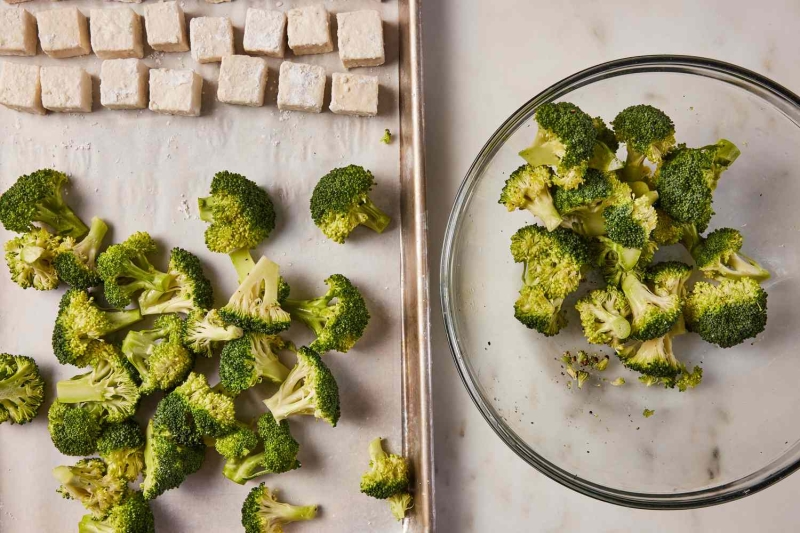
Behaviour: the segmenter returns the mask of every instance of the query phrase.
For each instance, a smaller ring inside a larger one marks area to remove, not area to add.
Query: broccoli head
[[[51,406],[48,412],[48,429],[53,443],[57,450],[65,455],[76,456],[87,456],[92,454],[96,451],[98,439],[102,429],[102,422],[97,414],[83,405],[62,403],[57,399]]]
[[[282,533],[284,524],[293,522],[311,520],[316,517],[317,505],[305,506],[297,506],[277,501],[277,491],[272,491],[262,483],[250,491],[244,502],[242,509],[242,524],[246,533]]]
[[[42,228],[35,228],[30,231],[20,235],[4,243],[5,257],[8,266],[12,281],[24,289],[32,287],[43,291],[56,289],[59,284],[59,278],[54,265],[54,260],[64,246],[62,238],[52,235],[46,230]]]
[[[592,237],[606,234],[603,211],[609,205],[623,201],[630,201],[631,193],[629,186],[621,182],[611,173],[604,173],[590,168],[585,175],[583,183],[574,189],[555,188],[553,193],[554,205],[563,218],[562,225],[586,237]]]
[[[546,336],[554,336],[568,323],[561,310],[563,298],[549,299],[540,287],[524,285],[514,306],[514,317],[528,328],[533,329]]]
[[[140,291],[150,289],[158,291],[167,291],[172,281],[172,276],[156,270],[146,257],[156,251],[155,241],[145,232],[137,232],[129,237],[125,242],[111,246],[97,258],[97,271],[103,280],[106,299],[113,307],[123,308],[131,303],[134,295]]]
[[[297,460],[299,445],[291,435],[288,420],[277,422],[271,413],[268,412],[259,417],[257,424],[258,436],[263,445],[263,450],[253,451],[242,457],[229,457],[223,469],[223,475],[238,484],[243,484],[248,481],[269,473],[282,473],[299,468],[301,463]]]
[[[335,169],[320,179],[313,192],[310,202],[311,215],[314,222],[328,238],[338,243],[344,243],[346,239],[357,226],[363,225],[378,233],[382,233],[390,223],[390,217],[374,204],[369,195],[370,191],[375,185],[373,174],[362,167],[354,165]]]
[[[145,474],[141,489],[145,500],[151,500],[159,496],[168,490],[176,488],[182,484],[188,476],[198,471],[202,466],[205,455],[205,446],[201,444],[192,446],[186,446],[179,444],[165,427],[157,426],[151,421],[147,427],[144,457],[145,465]]]
[[[140,491],[130,491],[118,505],[112,508],[107,517],[102,520],[97,520],[91,515],[85,515],[79,523],[78,533],[155,533],[154,516],[148,504],[144,499]]]
[[[697,282],[686,300],[685,312],[688,329],[699,334],[704,340],[724,348],[735,346],[750,338],[754,338],[765,329],[767,318],[767,294],[754,279],[745,277],[737,279],[724,279],[717,285],[704,282]]]
[[[551,231],[560,225],[562,221],[561,216],[553,204],[553,200],[549,189],[552,184],[553,173],[550,167],[545,166],[533,167],[529,165],[522,165],[509,176],[501,193],[499,203],[505,206],[510,212],[516,210],[526,210],[541,219],[547,229]]]
[[[362,476],[360,487],[362,493],[377,499],[386,499],[394,495],[408,491],[410,480],[409,470],[407,461],[401,456],[387,453],[383,450],[381,438],[376,438],[369,443],[370,469]]]
[[[212,357],[214,346],[220,343],[240,338],[244,333],[242,329],[233,325],[226,325],[216,309],[207,311],[195,308],[187,317],[184,330],[184,344],[195,356]]]
[[[103,430],[97,442],[97,451],[106,463],[109,475],[132,482],[138,478],[144,467],[144,456],[145,436],[138,423],[132,420],[109,424]]]
[[[168,433],[175,442],[185,447],[198,447],[204,445],[204,437],[197,428],[191,408],[181,396],[173,392],[166,395],[158,404],[153,419],[154,426],[161,432]]]
[[[622,291],[612,285],[603,289],[594,290],[577,301],[576,308],[579,313],[585,336],[591,344],[605,344],[616,346],[622,341],[628,338],[631,332],[631,326],[627,318],[632,311]]]
[[[40,407],[44,400],[44,388],[45,384],[35,360],[30,357],[0,353],[0,424],[8,420],[13,424],[24,424],[33,420],[37,415]]]
[[[643,248],[649,240],[651,232],[655,229],[657,222],[657,214],[652,205],[657,198],[657,193],[653,192],[630,201],[607,207],[603,213],[608,238],[626,248]]]
[[[641,374],[639,380],[649,386],[661,383],[667,388],[677,388],[682,392],[699,385],[702,379],[702,368],[696,365],[691,373],[683,363],[678,360],[673,351],[672,337],[683,332],[681,328],[674,328],[669,333],[661,337],[641,342],[635,342],[617,352],[624,366]]]
[[[80,501],[93,517],[100,519],[105,518],[114,507],[120,503],[127,494],[128,488],[125,480],[108,474],[105,462],[96,458],[79,460],[74,466],[58,466],[53,471],[53,475],[61,485],[57,491],[65,498]]]
[[[278,298],[280,282],[280,275],[279,266],[263,256],[251,269],[229,301],[219,312],[219,316],[227,323],[240,327],[244,330],[271,335],[289,328],[291,321],[289,314],[281,308]]]
[[[632,273],[627,273],[622,280],[622,289],[631,307],[632,319],[632,327],[631,336],[638,340],[648,340],[663,336],[674,326],[681,316],[681,299],[676,295],[668,295],[662,296],[655,294],[639,279],[639,275]]]
[[[213,307],[213,291],[211,283],[204,274],[199,258],[193,254],[181,248],[172,248],[168,272],[171,279],[170,285],[166,291],[161,291],[150,289],[143,292],[139,298],[139,306],[143,315],[174,313],[183,313],[187,314],[196,309],[204,310]]]
[[[239,460],[249,455],[258,446],[259,442],[258,434],[248,427],[241,424],[233,432],[223,437],[215,439],[214,446],[217,452],[228,460]]]
[[[650,105],[635,105],[625,109],[618,114],[612,122],[616,138],[621,142],[625,143],[627,151],[626,163],[622,173],[624,179],[631,182],[643,180],[649,176],[650,170],[644,164],[645,158],[655,164],[660,164],[664,155],[675,146],[675,129],[672,120],[662,111]]]
[[[91,221],[89,232],[83,239],[78,242],[71,237],[65,238],[62,246],[53,261],[54,268],[60,279],[76,289],[88,289],[101,283],[102,279],[96,270],[96,260],[104,238],[108,230],[106,223],[95,216]]]
[[[748,277],[760,282],[767,280],[770,276],[769,272],[752,259],[739,252],[744,241],[740,231],[730,228],[721,228],[710,233],[695,250],[694,256],[697,266],[706,277],[720,281],[724,279],[737,279],[743,277]]]
[[[408,512],[413,506],[413,496],[407,492],[404,492],[390,496],[387,500],[390,506],[390,510],[393,516],[399,521],[403,520]]]
[[[171,393],[179,397],[188,407],[199,434],[203,436],[218,438],[227,435],[237,428],[233,399],[220,393],[214,391],[210,388],[204,375],[192,372],[183,383]]]
[[[650,266],[646,270],[644,276],[645,281],[651,285],[655,294],[661,296],[677,295],[683,301],[686,295],[686,290],[685,285],[693,271],[692,267],[681,262],[675,261],[658,262]]]
[[[254,386],[265,379],[278,384],[282,383],[289,374],[289,369],[281,363],[277,356],[277,352],[283,349],[292,348],[291,344],[277,336],[271,336],[254,333],[250,333],[236,340],[227,343],[221,352],[219,368],[220,382],[226,391],[234,396]]]
[[[593,124],[597,134],[597,142],[601,142],[612,152],[616,153],[620,145],[615,133],[612,129],[608,127],[604,120],[600,116],[593,118]]]

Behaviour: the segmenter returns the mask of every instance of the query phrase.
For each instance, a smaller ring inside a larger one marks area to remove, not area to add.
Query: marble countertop
[[[444,333],[438,301],[438,271],[443,233],[455,192],[477,152],[502,121],[528,99],[551,84],[579,70],[609,60],[636,55],[666,53],[704,56],[735,63],[764,75],[800,93],[800,71],[797,67],[799,3],[791,1],[750,2],[741,0],[672,1],[633,0],[544,2],[527,0],[425,0],[424,5],[424,31],[428,194],[431,240],[432,295],[437,513],[438,532],[468,533],[481,531],[570,532],[584,531],[616,533],[739,531],[782,532],[796,529],[800,513],[795,497],[800,491],[800,475],[793,476],[764,491],[734,503],[701,510],[666,512],[631,510],[596,501],[566,489],[525,464],[497,438],[469,399],[454,367]]]

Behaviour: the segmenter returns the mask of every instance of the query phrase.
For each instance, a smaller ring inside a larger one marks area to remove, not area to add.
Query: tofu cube
[[[287,23],[285,13],[277,11],[249,8],[247,11],[243,44],[244,50],[251,54],[259,54],[279,58],[283,58],[285,54],[286,28]]]
[[[340,57],[346,68],[379,66],[385,63],[385,56],[382,21],[378,12],[373,10],[357,11],[337,14],[338,34],[338,45]]]
[[[64,58],[88,55],[91,51],[87,18],[76,8],[73,7],[41,11],[36,14],[39,38],[43,51],[49,56],[55,58]]]
[[[295,55],[321,54],[333,51],[333,44],[331,36],[329,14],[322,4],[291,9],[288,13],[288,43]]]
[[[147,4],[144,8],[145,25],[148,44],[155,50],[165,52],[184,52],[189,51],[189,43],[187,38],[185,14],[176,1]]]
[[[330,110],[337,114],[363,116],[376,116],[378,109],[378,95],[379,87],[378,78],[373,76],[343,73],[333,73],[332,78],[332,95]]]
[[[325,69],[320,66],[287,62],[283,62],[280,67],[278,97],[278,106],[280,110],[287,110],[320,113],[323,105],[326,77]]]
[[[261,58],[239,55],[230,55],[222,59],[219,77],[217,97],[220,102],[239,105],[258,107],[263,105],[268,73],[266,61]]]
[[[190,20],[190,37],[192,56],[199,63],[205,63],[220,62],[223,57],[234,54],[234,41],[232,24],[229,18],[223,17],[201,17]]]
[[[90,14],[91,20],[91,43],[94,53],[101,59],[143,58],[143,46],[141,17],[131,9],[126,7],[107,9],[92,9]]]
[[[190,116],[199,116],[201,111],[203,78],[191,70],[153,69],[150,73],[149,83],[150,97],[149,107],[151,111],[164,114]]]
[[[42,105],[42,95],[39,66],[16,63],[5,62],[0,64],[0,104],[14,110],[41,115],[45,114],[45,110]]]
[[[0,13],[0,55],[13,56],[36,56],[37,50],[36,19],[31,13],[24,9],[3,9]]]
[[[148,68],[142,61],[135,59],[121,59],[107,60],[102,63],[100,80],[101,98],[101,104],[105,107],[111,109],[143,109],[147,107],[148,101]]]
[[[90,75],[80,67],[64,67],[46,66],[41,68],[42,102],[45,109],[56,112],[87,113],[92,111],[92,83]]]

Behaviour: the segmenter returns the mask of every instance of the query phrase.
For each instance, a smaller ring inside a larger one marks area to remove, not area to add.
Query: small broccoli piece
[[[82,238],[88,232],[88,228],[63,200],[62,189],[69,181],[66,174],[50,169],[41,169],[31,174],[22,176],[4,193],[0,197],[0,221],[7,230],[18,233],[32,231],[35,227],[34,222],[44,223],[52,228],[57,235],[72,237],[76,239]]]
[[[593,119],[593,124],[597,134],[597,141],[602,143],[612,152],[616,153],[620,145],[613,130],[609,128],[603,119],[598,116]]]
[[[227,343],[221,352],[219,372],[220,376],[220,382],[227,392],[235,396],[259,383],[264,379],[279,384],[283,382],[289,373],[289,369],[281,363],[277,356],[277,352],[283,349],[292,348],[291,344],[277,336],[273,336],[251,333],[239,339]]]
[[[205,455],[205,447],[201,444],[190,446],[185,446],[178,443],[164,426],[155,426],[152,420],[148,425],[146,433],[146,442],[144,454],[145,466],[145,475],[141,487],[143,495],[146,500],[152,500],[166,491],[180,486],[186,478],[200,469],[203,463]]]
[[[387,500],[390,506],[390,510],[393,516],[399,521],[403,520],[408,512],[414,505],[413,497],[408,491],[388,497]]]
[[[178,315],[161,315],[156,321],[153,329],[128,332],[122,345],[122,351],[129,362],[133,365],[142,381],[140,388],[141,394],[149,394],[157,390],[167,391],[182,383],[194,365],[194,356],[183,344],[184,323]]]
[[[53,471],[53,475],[61,484],[57,492],[67,499],[73,499],[81,502],[88,511],[97,519],[103,519],[108,515],[112,508],[119,504],[128,492],[127,484],[124,480],[108,474],[105,462],[96,458],[79,460],[74,466],[58,466]]]
[[[12,281],[24,289],[32,287],[42,291],[57,289],[59,283],[59,279],[53,263],[55,258],[64,247],[61,237],[52,235],[46,230],[42,228],[35,228],[30,231],[16,237],[4,244],[6,262],[8,266]]]
[[[226,325],[217,310],[206,311],[197,309],[190,313],[185,322],[184,343],[191,352],[197,356],[212,357],[214,346],[220,343],[240,338],[244,333],[242,329],[233,325]]]
[[[653,291],[656,295],[663,296],[676,295],[683,301],[686,295],[686,290],[685,285],[693,271],[692,267],[681,262],[675,261],[668,261],[654,264],[647,268],[644,275],[644,279],[653,286]]]
[[[563,218],[562,226],[566,227],[586,237],[605,235],[606,231],[603,211],[607,206],[624,201],[631,201],[631,192],[629,186],[622,183],[611,173],[604,173],[590,168],[585,175],[583,183],[574,189],[555,188],[553,194],[554,205]]]
[[[297,353],[297,363],[275,394],[264,402],[275,418],[279,422],[293,415],[310,415],[326,421],[335,427],[340,415],[340,408],[338,388],[336,381],[329,369],[321,359],[318,353],[306,347],[301,347]]]
[[[213,290],[210,281],[205,277],[200,260],[193,254],[181,248],[176,247],[172,249],[167,275],[171,276],[171,283],[166,291],[146,290],[139,296],[139,306],[143,315],[174,313],[183,313],[187,314],[196,309],[206,310],[213,306]]]
[[[706,341],[724,348],[735,346],[750,338],[754,338],[765,329],[767,318],[767,294],[754,279],[745,277],[733,280],[724,279],[717,285],[704,282],[697,282],[686,300],[685,311],[686,319],[689,330],[697,333]]]
[[[383,136],[381,138],[381,142],[385,144],[390,144],[392,140],[392,134],[390,130],[389,129],[385,129]]]
[[[659,296],[655,294],[640,280],[638,275],[634,273],[627,273],[622,280],[622,289],[630,305],[632,314],[632,329],[631,336],[638,340],[649,340],[666,335],[679,319],[681,315],[681,299],[676,295]]]
[[[214,446],[217,452],[228,460],[239,460],[249,455],[259,445],[259,436],[251,429],[241,424],[233,432],[223,437],[215,439]]]
[[[682,370],[682,365],[673,353],[672,342],[672,335],[667,334],[663,336],[635,344],[635,348],[620,352],[620,358],[624,366],[656,381],[661,381],[665,383],[674,383],[676,379]]]
[[[361,478],[360,488],[361,492],[371,497],[379,499],[385,499],[401,493],[408,492],[410,481],[408,462],[401,456],[387,453],[383,450],[381,438],[376,438],[369,443],[370,469]]]
[[[654,415],[655,414],[655,410],[650,410],[652,409],[645,408],[643,411],[643,416],[646,418],[648,418]]]
[[[374,204],[368,194],[376,184],[372,173],[360,166],[350,165],[346,167],[335,169],[320,179],[313,192],[310,203],[310,210],[313,221],[330,240],[342,244],[357,226],[363,225],[378,233],[382,233],[391,221],[390,217]]]
[[[627,318],[632,311],[622,291],[615,287],[610,286],[603,289],[599,289],[592,291],[577,301],[576,308],[580,315],[585,337],[591,344],[607,344],[611,346],[616,346],[631,334],[631,326]]]
[[[597,134],[592,118],[572,103],[545,103],[536,110],[535,119],[539,126],[535,139],[530,147],[520,152],[520,156],[533,167],[544,165],[557,167],[554,183],[561,187],[571,189],[580,185],[588,168],[590,159],[593,155]]]
[[[272,491],[262,483],[250,491],[242,506],[242,524],[246,533],[282,533],[284,524],[293,522],[311,520],[316,517],[317,505],[305,506],[297,506],[277,501],[277,491]]]
[[[233,399],[220,393],[214,391],[210,388],[204,375],[191,372],[184,383],[175,389],[170,395],[176,395],[184,402],[189,409],[199,435],[216,438],[222,437],[234,431],[239,426],[236,419]]]
[[[609,238],[600,236],[592,243],[593,255],[595,264],[600,270],[605,280],[609,286],[619,287],[624,276],[637,268],[642,257],[642,249],[636,248],[627,248],[613,241]]]
[[[97,271],[104,283],[104,290],[106,299],[113,307],[124,308],[130,304],[135,294],[143,290],[167,291],[172,281],[172,276],[155,269],[146,256],[156,252],[156,244],[147,232],[138,232],[131,235],[124,243],[112,245],[97,258]]]
[[[8,420],[13,424],[24,424],[33,420],[37,415],[40,407],[44,400],[44,388],[45,384],[35,360],[30,357],[0,353],[0,424]]]
[[[309,346],[312,350],[321,353],[329,351],[348,352],[363,335],[371,317],[359,289],[353,285],[349,279],[340,274],[334,274],[324,281],[329,288],[325,295],[311,300],[298,300],[286,299],[283,305],[293,319],[300,321],[315,333],[317,337]]]
[[[622,171],[623,180],[631,182],[639,181],[649,177],[650,169],[644,165],[645,158],[655,164],[660,164],[664,155],[675,146],[675,129],[672,120],[662,111],[650,105],[636,105],[627,108],[620,112],[612,122],[616,138],[621,142],[625,143],[627,151],[627,157],[625,166]]]
[[[677,222],[665,212],[659,208],[656,208],[657,221],[656,226],[651,234],[652,239],[659,245],[664,246],[677,244],[682,240],[684,233],[683,225]]]
[[[653,192],[630,201],[607,207],[603,213],[608,238],[626,248],[643,248],[649,240],[651,232],[655,229],[657,222],[657,214],[652,205],[657,200],[657,193]]]
[[[211,183],[210,196],[198,199],[200,219],[210,223],[205,232],[205,242],[210,251],[220,253],[230,253],[238,249],[253,249],[266,239],[274,229],[276,217],[273,203],[266,191],[242,175],[224,171],[216,174]]]
[[[748,277],[760,282],[767,280],[770,276],[769,272],[752,259],[740,253],[744,240],[740,232],[731,228],[721,228],[710,233],[695,250],[694,256],[697,266],[706,277],[720,281],[724,279],[735,279],[743,277]]]
[[[95,216],[91,221],[89,232],[81,241],[76,243],[74,238],[68,237],[64,240],[62,248],[56,255],[53,261],[53,265],[59,278],[74,288],[85,289],[99,285],[103,280],[96,270],[96,260],[104,238],[108,230],[106,223]]]
[[[78,533],[155,533],[154,516],[149,506],[139,491],[130,491],[120,504],[112,508],[107,517],[102,520],[97,520],[91,515],[85,515],[79,523]]]
[[[250,270],[248,274],[240,284],[237,290],[231,297],[227,305],[219,310],[219,315],[225,322],[239,327],[243,330],[272,335],[289,328],[291,321],[289,314],[281,308],[278,298],[280,282],[280,273],[279,266],[263,256]]]
[[[226,478],[239,484],[243,484],[248,481],[269,473],[284,473],[301,467],[297,457],[299,445],[291,434],[287,419],[277,422],[271,413],[267,412],[258,419],[257,427],[259,439],[263,442],[263,451],[253,452],[238,458],[228,458],[222,471]]]
[[[561,310],[563,298],[549,299],[541,288],[528,285],[524,285],[514,306],[514,317],[528,328],[533,329],[546,336],[554,336],[568,324]]]
[[[597,169],[606,172],[616,171],[624,167],[624,163],[616,157],[616,153],[619,147],[619,144],[613,131],[609,129],[601,117],[594,117],[593,123],[597,136],[594,146],[593,154],[588,163],[589,169]]]
[[[106,464],[109,475],[132,482],[138,478],[144,467],[144,456],[145,436],[138,423],[132,420],[110,424],[105,427],[97,442],[97,451]]]
[[[533,167],[529,165],[522,165],[512,173],[506,181],[500,196],[499,203],[505,206],[509,212],[516,210],[527,210],[532,214],[542,220],[546,228],[551,231],[562,223],[561,216],[553,204],[553,200],[549,188],[552,184],[553,171],[547,166]]]
[[[98,439],[101,433],[102,424],[98,415],[83,405],[69,404],[56,400],[51,406],[48,412],[48,430],[54,445],[63,455],[78,456],[87,456],[92,454],[96,451]]]

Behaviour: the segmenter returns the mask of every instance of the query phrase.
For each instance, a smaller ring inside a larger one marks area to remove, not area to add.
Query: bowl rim
[[[754,473],[724,484],[694,491],[667,493],[651,493],[627,491],[604,486],[581,478],[564,470],[535,452],[520,439],[483,396],[478,387],[456,337],[451,289],[454,243],[459,221],[470,192],[478,182],[484,167],[493,157],[508,137],[525,122],[539,105],[556,99],[578,88],[599,81],[632,73],[665,72],[704,76],[741,87],[769,102],[786,114],[791,110],[796,117],[800,111],[800,97],[781,85],[766,77],[737,65],[703,57],[679,55],[648,55],[617,59],[587,68],[552,85],[529,100],[502,123],[481,149],[470,167],[457,192],[445,231],[440,267],[440,299],[446,335],[457,371],[469,395],[481,414],[493,430],[508,447],[528,464],[558,483],[584,495],[606,502],[627,507],[657,510],[673,510],[699,508],[733,501],[758,492],[787,477],[800,468],[800,442],[796,444],[782,455]]]

